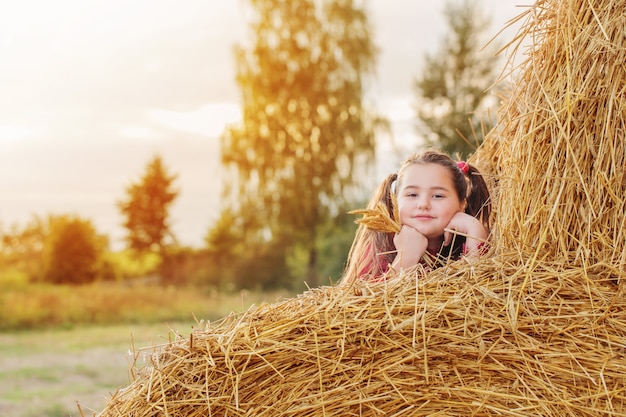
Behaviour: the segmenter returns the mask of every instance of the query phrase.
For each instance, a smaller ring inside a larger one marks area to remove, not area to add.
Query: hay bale
[[[182,338],[151,354],[152,365],[142,370],[130,386],[116,393],[101,416],[231,416],[376,415],[445,416],[468,415],[552,416],[620,415],[626,407],[626,298],[612,284],[586,278],[566,265],[545,265],[533,271],[531,283],[524,288],[528,272],[515,263],[505,264],[502,257],[472,265],[460,262],[416,280],[417,271],[383,283],[358,282],[352,287],[317,288],[284,302],[258,307]]]
[[[419,267],[381,283],[356,282],[351,285],[313,289],[291,299],[255,308],[199,329],[164,346],[151,348],[149,365],[136,371],[134,382],[115,393],[99,416],[357,416],[448,416],[465,415],[552,416],[626,415],[626,258],[624,216],[625,208],[624,71],[626,2],[606,0],[540,0],[527,13],[519,36],[531,36],[534,40],[510,98],[503,105],[498,126],[490,134],[476,157],[491,164],[498,182],[492,256],[457,261],[427,274]]]
[[[515,249],[526,259],[567,259],[571,266],[604,269],[608,276],[626,270],[626,74],[626,2],[610,0],[541,0],[526,14],[529,19],[520,32],[520,38],[533,40],[527,52],[528,58],[520,67],[516,87],[501,109],[499,126],[488,135],[485,143],[490,158],[494,160],[500,182],[499,198],[494,208],[497,218],[494,241],[506,250]]]

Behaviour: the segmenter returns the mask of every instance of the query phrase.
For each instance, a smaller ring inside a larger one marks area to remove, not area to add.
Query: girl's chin
[[[442,234],[429,234],[421,232],[419,233],[421,233],[426,237],[429,243],[428,244],[429,247],[435,247],[440,248],[442,245],[444,240]]]
[[[419,227],[415,227],[416,230],[430,240],[433,239],[441,238],[441,241],[443,241],[443,231],[433,231],[432,229],[428,228],[421,227],[417,226]]]

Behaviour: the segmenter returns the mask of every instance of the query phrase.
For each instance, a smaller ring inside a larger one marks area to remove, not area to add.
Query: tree
[[[176,241],[168,222],[170,206],[178,195],[178,190],[173,189],[173,183],[177,176],[168,174],[160,156],[156,154],[151,161],[147,164],[145,173],[139,182],[133,183],[126,190],[127,198],[117,204],[126,220],[123,224],[127,231],[126,241],[129,247],[140,253],[156,253],[163,256],[167,238]]]
[[[227,171],[226,211],[242,216],[259,218],[246,232],[245,239],[251,242],[272,244],[280,257],[288,256],[295,246],[303,246],[308,254],[307,281],[316,286],[317,242],[318,229],[329,217],[339,213],[356,188],[355,181],[372,161],[375,149],[374,127],[377,119],[363,107],[365,78],[374,68],[376,49],[371,40],[366,11],[353,0],[329,1],[249,0],[259,16],[252,26],[255,36],[251,49],[236,48],[237,80],[242,96],[243,124],[228,128],[221,139],[223,164]]]
[[[417,117],[421,123],[417,127],[418,132],[424,135],[428,145],[439,145],[442,149],[451,154],[459,153],[465,156],[469,155],[482,140],[482,125],[484,121],[480,114],[488,103],[488,88],[492,86],[497,79],[498,73],[495,45],[489,48],[482,49],[486,42],[483,35],[490,23],[490,18],[483,13],[481,3],[473,0],[462,0],[458,2],[448,0],[445,5],[444,15],[450,31],[441,44],[441,49],[434,53],[425,55],[425,66],[421,75],[415,82],[417,101],[416,111]]]
[[[277,239],[270,240],[264,239],[255,240],[248,237],[250,230],[259,230],[264,219],[253,215],[244,215],[228,210],[224,210],[217,221],[205,237],[207,253],[210,259],[211,266],[207,277],[209,282],[226,289],[238,288],[259,289],[287,288],[291,286],[285,255],[287,249],[281,246],[282,242]]]
[[[37,216],[34,216],[26,226],[20,227],[16,224],[12,225],[11,230],[0,232],[0,268],[19,271],[26,275],[30,281],[35,281],[42,278],[43,274],[43,250],[47,232],[46,222]]]
[[[48,223],[48,229],[44,244],[44,281],[55,284],[81,284],[93,282],[99,278],[103,269],[103,256],[108,248],[108,240],[103,236],[98,234],[90,221],[71,216],[50,216]]]

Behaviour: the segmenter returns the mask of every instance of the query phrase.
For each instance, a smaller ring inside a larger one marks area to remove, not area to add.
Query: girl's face
[[[397,199],[401,223],[414,228],[428,239],[429,248],[439,248],[443,242],[444,229],[456,213],[464,210],[465,203],[459,199],[450,174],[447,168],[437,164],[412,164],[405,169],[400,187],[397,191]]]

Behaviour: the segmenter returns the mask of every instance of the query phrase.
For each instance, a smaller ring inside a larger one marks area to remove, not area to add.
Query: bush
[[[0,293],[0,331],[58,327],[68,327],[87,324],[104,325],[127,323],[154,323],[202,320],[217,320],[233,312],[240,312],[246,309],[252,304],[265,301],[272,302],[278,298],[289,296],[288,292],[239,292],[225,293],[209,288],[182,287],[151,285],[136,285],[132,283],[97,283],[84,286],[33,284],[19,288],[7,289]]]

